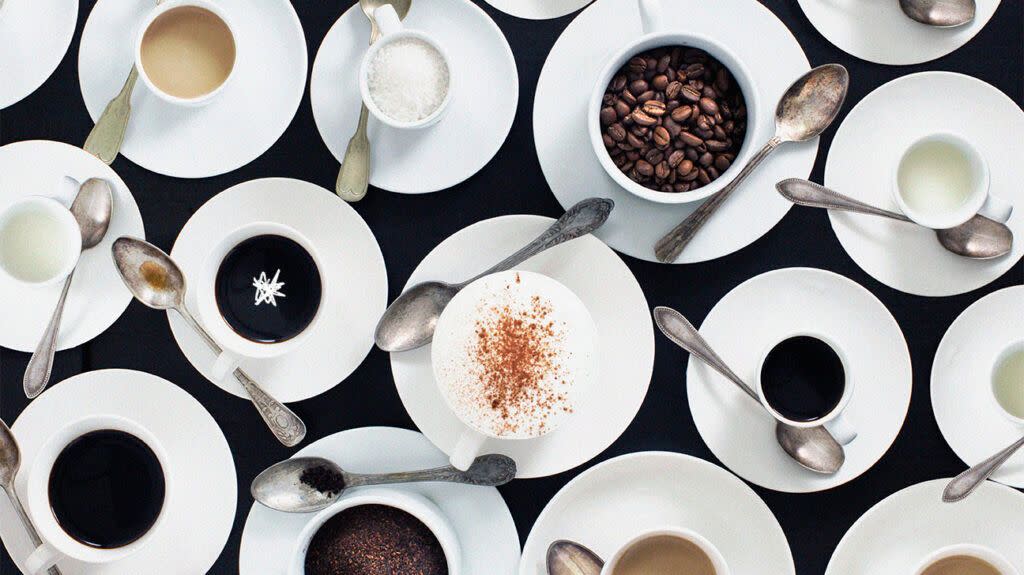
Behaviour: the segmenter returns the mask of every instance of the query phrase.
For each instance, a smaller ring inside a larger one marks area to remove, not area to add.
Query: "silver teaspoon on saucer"
[[[841,468],[845,460],[845,452],[842,445],[837,442],[828,430],[823,427],[813,427],[805,428],[795,427],[776,420],[776,439],[785,452],[800,465],[812,471],[824,474],[834,474]],[[655,322],[661,331],[672,341],[720,373],[763,408],[760,400],[756,393],[732,371],[686,318],[676,310],[667,307],[659,306],[654,309]]]
[[[375,333],[375,342],[380,349],[390,352],[405,351],[421,347],[431,342],[437,321],[445,307],[460,290],[477,279],[493,273],[509,270],[530,258],[554,246],[590,233],[601,227],[607,220],[614,206],[613,200],[601,198],[589,198],[574,205],[542,234],[526,246],[479,275],[460,283],[452,284],[439,281],[423,282],[410,287],[389,306],[378,323]]]
[[[942,494],[942,501],[949,503],[954,503],[965,499],[997,470],[1015,453],[1024,446],[1024,436],[1006,448],[973,466],[956,477],[947,485]]]
[[[180,268],[168,255],[155,246],[139,239],[122,237],[113,242],[112,251],[115,264],[122,279],[135,298],[145,305],[155,309],[176,311],[216,355],[223,350],[196,320],[185,304],[186,280]],[[240,369],[236,368],[233,374],[246,391],[259,413],[275,436],[284,445],[290,447],[300,443],[306,435],[306,426],[297,415],[261,388],[253,379]]]
[[[588,548],[576,542],[565,540],[557,540],[549,546],[546,556],[546,564],[548,575],[599,575],[604,565],[603,561],[598,555]]]
[[[979,214],[959,226],[947,229],[935,230],[936,237],[943,247],[954,254],[973,259],[990,259],[1000,257],[1010,252],[1013,245],[1013,232],[1004,224],[993,220]],[[776,183],[776,188],[781,195],[792,202],[799,205],[852,212],[888,218],[905,222],[915,223],[904,215],[872,206],[810,181],[793,178]]]
[[[975,17],[976,9],[976,0],[899,0],[900,7],[907,16],[916,21],[931,26],[943,28],[960,26],[972,22]]]
[[[450,466],[418,471],[377,474],[357,474],[346,471],[332,461],[318,457],[298,457],[282,461],[266,469],[253,480],[250,491],[254,499],[267,507],[280,511],[294,513],[306,513],[318,511],[331,505],[347,488],[400,483],[425,482],[444,482],[493,487],[503,485],[513,480],[516,474],[516,463],[505,455],[491,454],[477,457],[467,471],[462,471]],[[302,479],[305,473],[317,472],[321,479],[330,482],[330,487],[319,488]]]

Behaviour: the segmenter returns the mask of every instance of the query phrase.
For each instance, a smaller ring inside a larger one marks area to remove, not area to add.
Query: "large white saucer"
[[[78,17],[78,0],[7,0],[0,10],[0,79],[0,110],[16,103],[29,95],[45,82],[58,66],[66,53],[73,37]]]
[[[883,218],[840,212],[829,212],[832,226],[841,244],[853,260],[872,277],[897,290],[921,296],[949,296],[978,289],[1009,271],[1024,253],[1024,161],[1024,114],[1016,103],[994,87],[972,77],[948,72],[926,72],[901,77],[876,89],[857,104],[844,119],[831,144],[824,177],[825,184],[839,192],[883,208],[899,211],[892,196],[893,170],[903,151],[918,138],[933,132],[950,131],[962,134],[982,153],[990,168],[992,193],[1016,205],[1016,211],[1007,223],[1016,238],[1011,254],[992,260],[973,260],[950,253],[939,244],[932,230]]]
[[[230,172],[258,158],[277,141],[294,117],[304,93],[307,69],[307,55],[304,32],[289,0],[217,0],[217,4],[230,16],[239,47],[235,70],[229,84],[207,105],[196,108],[179,107],[160,100],[139,81],[132,97],[132,112],[121,151],[126,158],[153,172],[181,178],[202,178]],[[91,117],[95,121],[122,86],[133,64],[134,34],[137,26],[153,7],[153,1],[100,0],[92,10],[83,30],[79,55],[79,71],[82,95]]]
[[[526,440],[488,440],[483,450],[505,454],[517,461],[519,478],[547,476],[566,471],[593,458],[615,441],[633,420],[646,395],[653,368],[654,350],[653,328],[648,305],[640,285],[622,260],[596,237],[585,236],[536,255],[518,268],[545,274],[569,288],[586,306],[597,326],[599,379],[578,411],[553,432],[539,438]],[[472,277],[518,249],[542,233],[554,220],[534,215],[512,215],[481,221],[457,232],[435,247],[413,272],[405,287],[427,280],[458,281]],[[419,349],[391,354],[391,365],[396,385],[403,403],[418,428],[443,451],[450,453],[465,427],[448,408],[434,380],[431,363],[431,349],[429,345]]]
[[[943,29],[925,25],[911,19],[904,14],[895,0],[798,0],[801,8],[814,27],[832,44],[851,55],[874,63],[896,65],[905,65],[921,63],[936,59],[952,52],[970,41],[988,22],[1000,4],[1000,0],[978,0],[975,21],[960,27]]]
[[[987,295],[969,306],[949,327],[936,352],[931,373],[931,400],[936,421],[945,440],[953,450],[968,466],[976,464],[1024,436],[1024,429],[1013,424],[1003,415],[991,393],[991,373],[999,354],[1010,344],[1024,340],[1024,286],[1013,286]],[[1024,452],[1019,451],[992,475],[993,480],[1016,487],[1024,487]]]
[[[283,402],[300,401],[327,391],[349,376],[361,364],[373,345],[373,331],[387,304],[387,277],[383,258],[373,233],[354,209],[331,192],[311,183],[287,178],[268,178],[243,182],[213,197],[192,215],[178,236],[171,254],[191,282],[186,300],[193,313],[197,310],[195,285],[210,249],[230,231],[254,222],[272,221],[292,227],[308,239],[318,253],[325,284],[334,303],[324,310],[311,332],[297,349],[284,355],[267,359],[244,359],[240,365],[273,396]],[[170,327],[179,347],[195,368],[214,384],[239,397],[248,398],[246,392],[232,376],[219,381],[211,375],[215,356],[175,312],[168,312]]]
[[[813,268],[787,268],[761,274],[735,287],[714,306],[699,329],[701,333],[738,376],[754,386],[762,353],[769,346],[797,332],[813,331],[830,337],[846,355],[855,391],[843,415],[860,435],[845,447],[846,462],[836,475],[822,475],[800,467],[779,447],[774,433],[775,421],[765,410],[712,369],[691,356],[686,374],[690,411],[701,436],[715,456],[734,473],[755,484],[778,491],[797,493],[819,491],[839,486],[863,474],[886,453],[901,429],[909,406],[912,387],[911,362],[907,345],[897,322],[882,303],[864,287],[838,274]]]
[[[711,463],[688,455],[665,452],[640,452],[620,456],[595,466],[573,479],[554,496],[537,519],[525,544],[519,575],[547,575],[544,561],[547,548],[554,540],[567,539],[583,543],[607,561],[616,549],[641,532],[668,526],[692,529],[707,538],[723,555],[732,574],[795,574],[793,559],[785,534],[772,512],[753,490],[732,474]]]
[[[463,554],[463,574],[468,575],[513,575],[516,571],[520,556],[519,538],[511,514],[497,489],[444,483],[418,483],[390,486],[386,488],[420,494],[433,501],[450,521],[459,539]],[[420,434],[412,431],[387,427],[365,427],[336,433],[312,443],[296,453],[294,457],[317,456],[331,459],[347,470],[362,473],[379,473],[444,466],[448,459]],[[278,512],[254,503],[246,521],[241,541],[239,563],[239,575],[285,575],[300,533],[314,514],[291,514]]]
[[[484,0],[491,6],[507,14],[520,18],[534,20],[544,20],[562,17],[586,6],[594,0]]]
[[[601,167],[589,140],[585,116],[589,97],[600,72],[610,54],[641,34],[637,0],[599,0],[578,15],[554,44],[538,80],[533,119],[536,147],[542,170],[556,198],[566,208],[589,196],[611,197],[617,204],[609,220],[596,234],[617,251],[655,263],[654,243],[697,208],[697,204],[666,205],[646,201],[619,187]],[[774,109],[778,99],[793,81],[811,68],[805,54],[786,26],[758,2],[747,0],[672,0],[673,9],[665,11],[668,29],[706,34],[712,29],[715,38],[730,47],[754,75],[763,109],[758,109],[758,126],[751,126],[750,145],[760,146],[774,134]],[[816,157],[818,139],[800,144],[787,144],[774,153],[722,207],[682,253],[675,263],[691,263],[714,259],[735,252],[763,236],[782,219],[792,205],[774,192],[774,184],[783,178],[809,175]]]
[[[113,324],[125,310],[132,298],[131,294],[123,284],[110,256],[112,242],[121,235],[144,237],[143,221],[134,197],[120,177],[109,167],[90,154],[68,144],[41,140],[19,142],[0,147],[0,212],[15,201],[30,195],[40,195],[52,197],[69,207],[77,194],[78,186],[69,177],[81,182],[92,177],[102,178],[111,183],[114,200],[111,223],[107,233],[98,246],[82,253],[69,293],[57,342],[59,350],[76,347],[94,338]],[[32,352],[38,344],[63,288],[63,282],[46,287],[27,287],[4,275],[0,275],[0,315],[4,329],[0,329],[0,346],[26,352]]]
[[[237,503],[237,481],[232,453],[222,432],[210,414],[190,395],[174,384],[151,374],[130,370],[112,369],[83,373],[52,386],[26,407],[12,427],[21,447],[23,463],[15,485],[24,500],[27,486],[27,470],[45,441],[64,424],[90,415],[111,414],[129,418],[142,425],[159,440],[167,455],[174,493],[164,518],[144,546],[126,558],[100,566],[72,560],[61,561],[58,565],[65,575],[179,575],[185,573],[205,573],[218,558],[231,532]],[[31,548],[28,538],[7,499],[0,497],[0,538],[20,569]]]
[[[496,153],[508,135],[516,112],[519,86],[517,68],[510,48],[502,32],[484,11],[467,0],[435,0],[425,4],[414,3],[403,24],[406,28],[426,31],[443,45],[451,59],[452,95],[448,110],[437,125],[419,130],[400,130],[386,126],[370,117],[368,131],[371,147],[370,184],[381,189],[402,193],[427,193],[451,187],[470,177],[484,167]],[[318,51],[311,75],[310,92],[313,114],[322,138],[333,155],[340,161],[358,121],[361,99],[357,80],[359,65],[367,49],[370,29],[366,18],[357,4],[345,12],[329,31]]]
[[[891,495],[871,508],[854,523],[840,542],[832,556],[824,575],[909,575],[926,555],[944,546],[962,543],[980,544],[996,550],[1019,568],[1024,568],[1024,528],[1020,525],[1024,513],[1024,495],[1010,488],[989,482],[980,486],[978,490],[962,502],[951,504],[942,502],[940,494],[951,478],[927,481],[908,487]]]

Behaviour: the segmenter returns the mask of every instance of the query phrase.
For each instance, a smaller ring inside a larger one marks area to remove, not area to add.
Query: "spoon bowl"
[[[598,555],[588,548],[576,542],[565,540],[557,540],[550,545],[546,554],[547,575],[599,575],[604,565],[603,561]]]
[[[135,298],[148,307],[160,310],[176,309],[182,306],[187,287],[183,272],[165,253],[147,242],[135,238],[121,237],[114,242],[112,249],[115,264],[124,282]]]
[[[907,16],[916,21],[930,26],[944,28],[961,26],[973,22],[976,12],[976,0],[899,0],[900,7]]]
[[[4,490],[13,489],[14,480],[19,470],[21,463],[21,458],[20,449],[11,429],[0,419],[0,485]]]

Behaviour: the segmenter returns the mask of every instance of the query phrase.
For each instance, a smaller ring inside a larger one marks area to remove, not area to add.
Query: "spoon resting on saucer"
[[[956,27],[967,24],[973,21],[976,11],[976,0],[899,0],[899,4],[902,10],[907,16],[916,21],[930,26],[942,28]]]
[[[603,560],[588,548],[578,543],[567,540],[556,540],[549,546],[546,556],[546,564],[548,575],[599,575],[604,565]]]
[[[953,503],[963,500],[974,491],[997,470],[1015,453],[1024,446],[1024,436],[1006,448],[973,466],[956,477],[947,485],[942,494],[942,500],[947,503]]]

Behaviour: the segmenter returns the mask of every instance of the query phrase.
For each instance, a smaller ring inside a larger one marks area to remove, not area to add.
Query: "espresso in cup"
[[[761,386],[765,401],[786,419],[803,422],[810,422],[823,418],[834,410],[843,398],[846,381],[845,369],[841,358],[828,343],[811,336],[796,336],[784,340],[771,349],[761,366]]]

